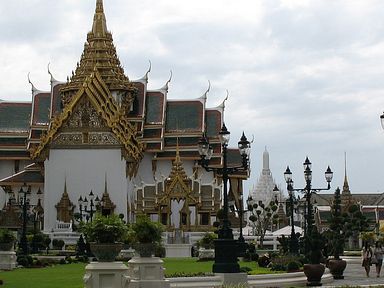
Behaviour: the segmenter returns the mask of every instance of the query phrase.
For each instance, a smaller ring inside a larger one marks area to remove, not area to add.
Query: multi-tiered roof
[[[51,144],[58,142],[65,131],[65,124],[84,99],[92,104],[93,108],[106,124],[125,151],[128,161],[140,162],[143,150],[153,153],[157,159],[175,159],[177,137],[179,139],[180,157],[184,159],[197,160],[199,156],[197,149],[197,143],[203,132],[206,131],[214,150],[212,162],[221,165],[221,148],[218,137],[223,121],[224,103],[216,108],[206,108],[207,92],[195,99],[181,100],[167,100],[169,80],[162,88],[154,90],[148,89],[149,69],[143,78],[131,81],[125,74],[118,58],[111,34],[108,30],[102,0],[97,0],[92,29],[87,35],[87,40],[84,46],[84,50],[76,67],[66,82],[57,81],[48,69],[51,79],[51,90],[45,92],[37,90],[32,84],[32,101],[19,103],[0,101],[0,159],[34,159],[38,161],[44,160]],[[228,157],[230,164],[241,164],[241,158],[237,149],[229,149]]]

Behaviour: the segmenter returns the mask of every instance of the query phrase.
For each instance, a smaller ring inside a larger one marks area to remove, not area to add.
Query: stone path
[[[323,286],[324,287],[336,287],[355,286],[367,287],[372,286],[372,287],[376,286],[380,286],[384,287],[384,266],[381,272],[381,274],[379,278],[376,277],[376,272],[374,264],[371,266],[370,277],[366,277],[366,273],[365,272],[364,267],[361,266],[361,262],[360,257],[352,257],[347,260],[347,266],[344,272],[344,276],[345,276],[343,280],[335,280],[331,283]]]

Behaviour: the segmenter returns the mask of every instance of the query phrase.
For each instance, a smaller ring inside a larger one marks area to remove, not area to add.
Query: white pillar
[[[164,278],[164,273],[163,262],[160,258],[156,257],[135,257],[128,261],[129,276],[131,277],[129,288],[170,288],[170,282]]]
[[[86,272],[83,278],[85,288],[129,288],[130,278],[128,275],[128,270],[127,266],[122,263],[124,262],[92,262],[85,267]]]

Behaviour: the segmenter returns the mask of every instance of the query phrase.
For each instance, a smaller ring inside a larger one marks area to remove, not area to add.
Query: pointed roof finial
[[[108,194],[107,181],[107,172],[105,172],[105,185],[104,194]]]
[[[96,13],[100,13],[104,12],[103,7],[103,1],[101,0],[97,0],[96,3]]]
[[[229,96],[229,92],[227,88],[226,91],[226,96],[222,103],[217,107],[224,109],[225,107],[225,101],[227,101]]]
[[[170,77],[166,83],[165,84],[160,90],[164,90],[164,91],[168,92],[169,84],[171,82],[172,76],[172,70],[170,70]]]
[[[92,31],[95,36],[105,36],[107,32],[106,18],[104,12],[103,5],[103,1],[101,0],[97,0],[96,3],[96,8],[93,21]]]
[[[39,91],[40,93],[40,90],[36,88],[32,82],[31,83],[30,76],[30,72],[28,72],[27,79],[28,77],[28,81],[31,85],[31,89],[32,93],[33,96],[37,94]]]
[[[343,188],[342,194],[343,192],[343,194],[350,193],[350,191],[347,175],[347,165],[346,152],[344,152],[344,158],[345,172]]]
[[[63,195],[68,195],[67,190],[66,176],[65,175],[65,179],[64,188]]]
[[[208,87],[204,94],[200,97],[201,99],[206,100],[207,99],[207,95],[210,90],[211,86],[210,80],[208,80]]]
[[[51,78],[50,81],[51,83],[56,82],[58,81],[53,77],[53,75],[50,70],[50,61],[47,66],[48,74],[49,74]]]

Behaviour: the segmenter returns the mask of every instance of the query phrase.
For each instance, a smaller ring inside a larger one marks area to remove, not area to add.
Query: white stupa
[[[259,178],[256,186],[250,191],[250,195],[253,199],[253,200],[257,202],[261,200],[263,203],[268,204],[271,200],[275,200],[275,195],[278,195],[278,200],[280,200],[280,192],[274,192],[275,184],[269,166],[269,154],[266,147],[263,153],[263,168]]]

